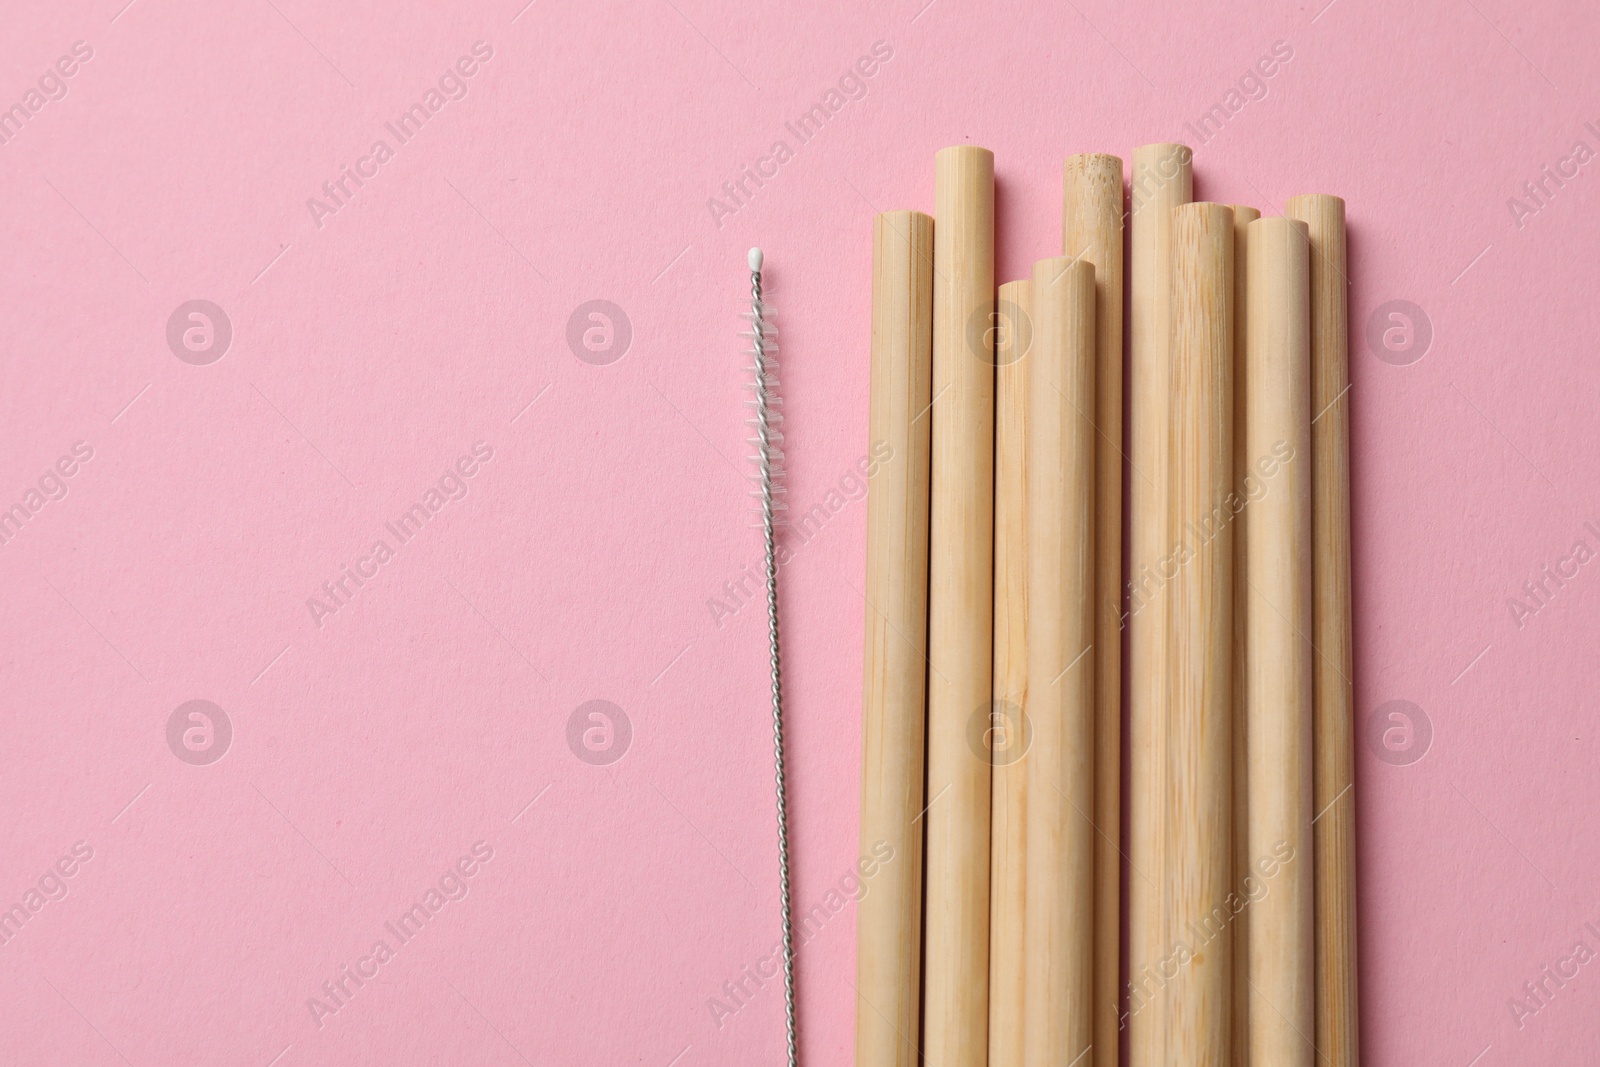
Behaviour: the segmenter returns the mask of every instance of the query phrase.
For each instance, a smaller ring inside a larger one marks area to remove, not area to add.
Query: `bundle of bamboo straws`
[[[1132,1067],[1350,1067],[1357,1062],[1349,545],[1346,244],[1343,200],[1326,194],[1295,197],[1272,219],[1249,207],[1192,202],[1192,151],[1162,143],[1135,150],[1129,184],[1129,442],[1123,451],[1124,180],[1120,158],[1090,153],[1065,160],[1061,257],[1036,262],[1031,278],[994,287],[993,153],[968,145],[937,153],[935,213],[880,213],[874,223],[870,438],[893,449],[869,490],[861,849],[891,855],[858,908],[857,1067],[1116,1067],[1124,1032]],[[1122,853],[1122,630],[1129,638],[1129,850]],[[1130,487],[1125,557],[1123,482]]]

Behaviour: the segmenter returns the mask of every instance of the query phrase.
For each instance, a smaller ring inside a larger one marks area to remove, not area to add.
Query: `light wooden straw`
[[[1233,617],[1233,813],[1233,892],[1240,893],[1250,873],[1251,854],[1246,849],[1248,826],[1248,768],[1246,750],[1246,625],[1248,598],[1247,575],[1247,522],[1242,510],[1248,498],[1243,486],[1252,460],[1247,449],[1246,416],[1247,411],[1248,281],[1248,225],[1261,217],[1258,209],[1244,205],[1231,205],[1234,214],[1235,282],[1233,361],[1234,379],[1234,475],[1230,508],[1234,515],[1234,546],[1235,570]],[[1250,912],[1245,908],[1234,919],[1233,962],[1232,1067],[1249,1067],[1249,956]]]
[[[1233,217],[1227,206],[1199,203],[1175,208],[1172,221],[1171,324],[1171,412],[1168,541],[1185,546],[1167,595],[1167,685],[1170,783],[1166,800],[1165,934],[1177,950],[1176,974],[1168,986],[1169,1065],[1221,1065],[1229,1062],[1231,1018],[1231,911],[1229,903],[1232,815],[1232,523],[1226,500],[1232,478]]]
[[[1094,803],[1095,729],[1093,642],[1095,433],[1089,413],[1095,411],[1094,268],[1087,261],[1063,257],[1036,262],[1032,281],[1034,338],[1027,364],[1028,657],[1027,706],[1034,728],[1029,785],[1025,1061],[1029,1067],[1058,1067],[1079,1062],[1093,1044],[1094,880],[1094,830],[1089,818]]]
[[[1255,999],[1248,1017],[1250,1060],[1273,1067],[1312,1067],[1316,1059],[1310,1036],[1315,1030],[1312,835],[1312,584],[1309,341],[1309,244],[1304,222],[1272,217],[1249,225],[1248,338],[1246,399],[1248,472],[1264,492],[1247,509],[1248,651],[1246,672],[1249,809],[1248,833],[1240,850],[1246,860],[1250,946],[1247,987]]]
[[[1095,275],[1095,381],[1096,467],[1095,540],[1097,561],[1094,593],[1095,777],[1095,956],[1093,981],[1094,1055],[1086,1067],[1118,1067],[1121,892],[1121,685],[1123,352],[1123,212],[1122,159],[1105,153],[1068,156],[1063,169],[1063,255],[1081,258],[1093,266]]]
[[[874,221],[869,437],[874,452],[886,445],[889,458],[871,484],[867,505],[861,854],[876,854],[881,843],[891,851],[858,906],[856,1063],[865,1067],[917,1067],[916,1037],[919,1020],[922,877],[922,827],[925,714],[930,420],[934,231],[932,218],[916,211],[881,213]]]
[[[1130,711],[1129,1038],[1131,1067],[1166,1067],[1165,983],[1157,969],[1162,957],[1170,953],[1161,931],[1163,871],[1162,818],[1165,791],[1164,634],[1161,558],[1169,552],[1166,521],[1168,454],[1170,239],[1172,209],[1192,199],[1191,150],[1179,144],[1154,144],[1134,150],[1130,183],[1131,242],[1130,343],[1131,435],[1129,701]]]
[[[1022,1067],[1023,1034],[1028,787],[1030,729],[1021,718],[1027,703],[1027,645],[1026,440],[1027,396],[1025,378],[1032,333],[1031,282],[1023,280],[1000,285],[997,315],[995,468],[994,709],[989,733],[992,758],[991,883],[989,1067]]]
[[[1307,223],[1311,248],[1311,303],[1312,517],[1315,705],[1314,710],[1316,921],[1316,1040],[1319,1064],[1329,1067],[1353,1067],[1359,1060],[1356,945],[1355,832],[1350,574],[1348,371],[1348,289],[1344,201],[1328,194],[1291,197],[1284,214]]]
[[[982,737],[990,713],[992,656],[994,391],[993,310],[993,154],[971,145],[943,149],[936,156],[931,500],[930,504],[928,737],[923,1056],[941,1067],[983,1067],[987,1054],[989,894],[990,763],[982,748],[968,742],[975,717]]]

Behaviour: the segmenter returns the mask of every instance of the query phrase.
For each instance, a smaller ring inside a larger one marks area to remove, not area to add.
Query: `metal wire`
[[[794,975],[794,962],[780,664],[776,547],[774,518],[779,434],[774,425],[779,418],[774,409],[772,361],[769,357],[768,325],[764,319],[761,271],[751,270],[751,313],[755,384],[755,414],[764,541],[774,745],[776,805],[783,947],[783,966],[788,1066],[798,1067]]]

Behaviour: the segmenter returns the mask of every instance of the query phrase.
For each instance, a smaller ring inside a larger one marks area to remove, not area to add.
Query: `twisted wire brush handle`
[[[788,1067],[798,1067],[795,1000],[793,935],[790,881],[778,618],[775,503],[779,435],[772,391],[775,381],[769,347],[762,295],[763,254],[759,248],[752,248],[747,255],[751,278],[751,312],[755,386],[756,429],[764,543],[774,747],[775,788],[779,862],[787,1056]]]

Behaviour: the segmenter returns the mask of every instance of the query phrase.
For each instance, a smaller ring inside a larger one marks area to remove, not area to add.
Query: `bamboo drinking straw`
[[[874,452],[882,441],[891,457],[873,481],[867,504],[862,792],[860,846],[864,854],[884,842],[892,858],[878,870],[873,890],[857,904],[857,1063],[863,1067],[917,1067],[922,881],[922,827],[918,817],[923,807],[929,490],[929,448],[934,238],[933,219],[920,212],[883,213],[875,217],[869,434]]]
[[[1031,729],[1022,716],[1027,712],[1027,640],[1026,440],[1027,394],[1024,381],[1032,335],[1031,282],[1023,280],[1000,285],[996,321],[995,537],[994,550],[994,706],[989,734],[993,765],[992,809],[989,1039],[989,1067],[1022,1067],[1025,952],[1026,824],[1029,805],[1027,756]]]
[[[1095,951],[1093,983],[1094,1052],[1092,1067],[1118,1067],[1121,888],[1121,666],[1122,412],[1123,210],[1122,159],[1105,153],[1068,156],[1063,169],[1063,254],[1091,263],[1095,274],[1095,387],[1096,461],[1094,626],[1095,744]]]
[[[1221,1065],[1230,1062],[1231,912],[1229,905],[1232,814],[1232,523],[1226,500],[1232,478],[1233,217],[1227,206],[1202,203],[1181,206],[1172,211],[1170,363],[1171,410],[1168,542],[1184,546],[1167,594],[1167,685],[1170,781],[1166,803],[1165,934],[1190,951],[1179,952],[1175,976],[1168,985],[1168,1064]]]
[[[1094,503],[1095,433],[1089,413],[1095,411],[1094,268],[1086,261],[1063,257],[1036,262],[1033,275],[1034,337],[1027,368],[1028,708],[1034,724],[1029,786],[1025,1059],[1029,1067],[1057,1067],[1078,1062],[1093,1044],[1094,880],[1094,830],[1088,818],[1094,803],[1095,744],[1094,665],[1089,653],[1094,639],[1093,592],[1096,572]]]
[[[990,763],[984,750],[969,740],[975,719],[980,739],[988,728],[991,701],[994,402],[993,299],[993,154],[973,145],[943,149],[936,155],[936,198],[929,583],[928,745],[923,1056],[941,1067],[983,1067],[987,1053],[989,895]]]
[[[1248,517],[1240,512],[1234,520],[1234,541],[1233,667],[1235,683],[1233,690],[1233,891],[1243,892],[1253,854],[1246,849],[1248,826],[1248,767],[1246,755],[1246,625],[1248,598],[1247,560]],[[1258,209],[1244,205],[1231,205],[1234,215],[1235,283],[1233,360],[1234,382],[1234,478],[1232,487],[1239,501],[1248,501],[1244,481],[1250,470],[1251,456],[1247,449],[1247,352],[1249,325],[1247,312],[1248,268],[1248,226],[1261,216]],[[1232,1067],[1249,1067],[1249,959],[1250,911],[1245,908],[1234,918],[1232,1020],[1231,1027]]]
[[[1270,487],[1249,506],[1246,573],[1249,599],[1246,682],[1248,730],[1249,827],[1242,848],[1252,886],[1271,876],[1271,888],[1250,906],[1248,986],[1254,997],[1248,1025],[1251,1061],[1273,1067],[1313,1067],[1316,1057],[1309,1039],[1315,1028],[1312,834],[1312,649],[1306,638],[1312,631],[1309,244],[1304,222],[1270,217],[1249,225],[1247,445],[1254,477]]]
[[[1179,144],[1154,144],[1134,150],[1130,184],[1131,229],[1130,358],[1131,403],[1130,600],[1130,786],[1129,965],[1130,1061],[1133,1067],[1165,1067],[1164,988],[1156,966],[1170,950],[1161,931],[1163,871],[1161,824],[1165,793],[1164,634],[1161,558],[1169,551],[1166,526],[1168,397],[1171,385],[1168,360],[1171,209],[1192,199],[1191,150]]]
[[[1312,521],[1314,622],[1314,771],[1316,902],[1316,1042],[1320,1063],[1330,1067],[1353,1067],[1359,1057],[1358,1034],[1353,772],[1352,665],[1348,443],[1348,311],[1344,201],[1328,194],[1291,197],[1284,214],[1307,223],[1311,248],[1310,286],[1311,298]]]

